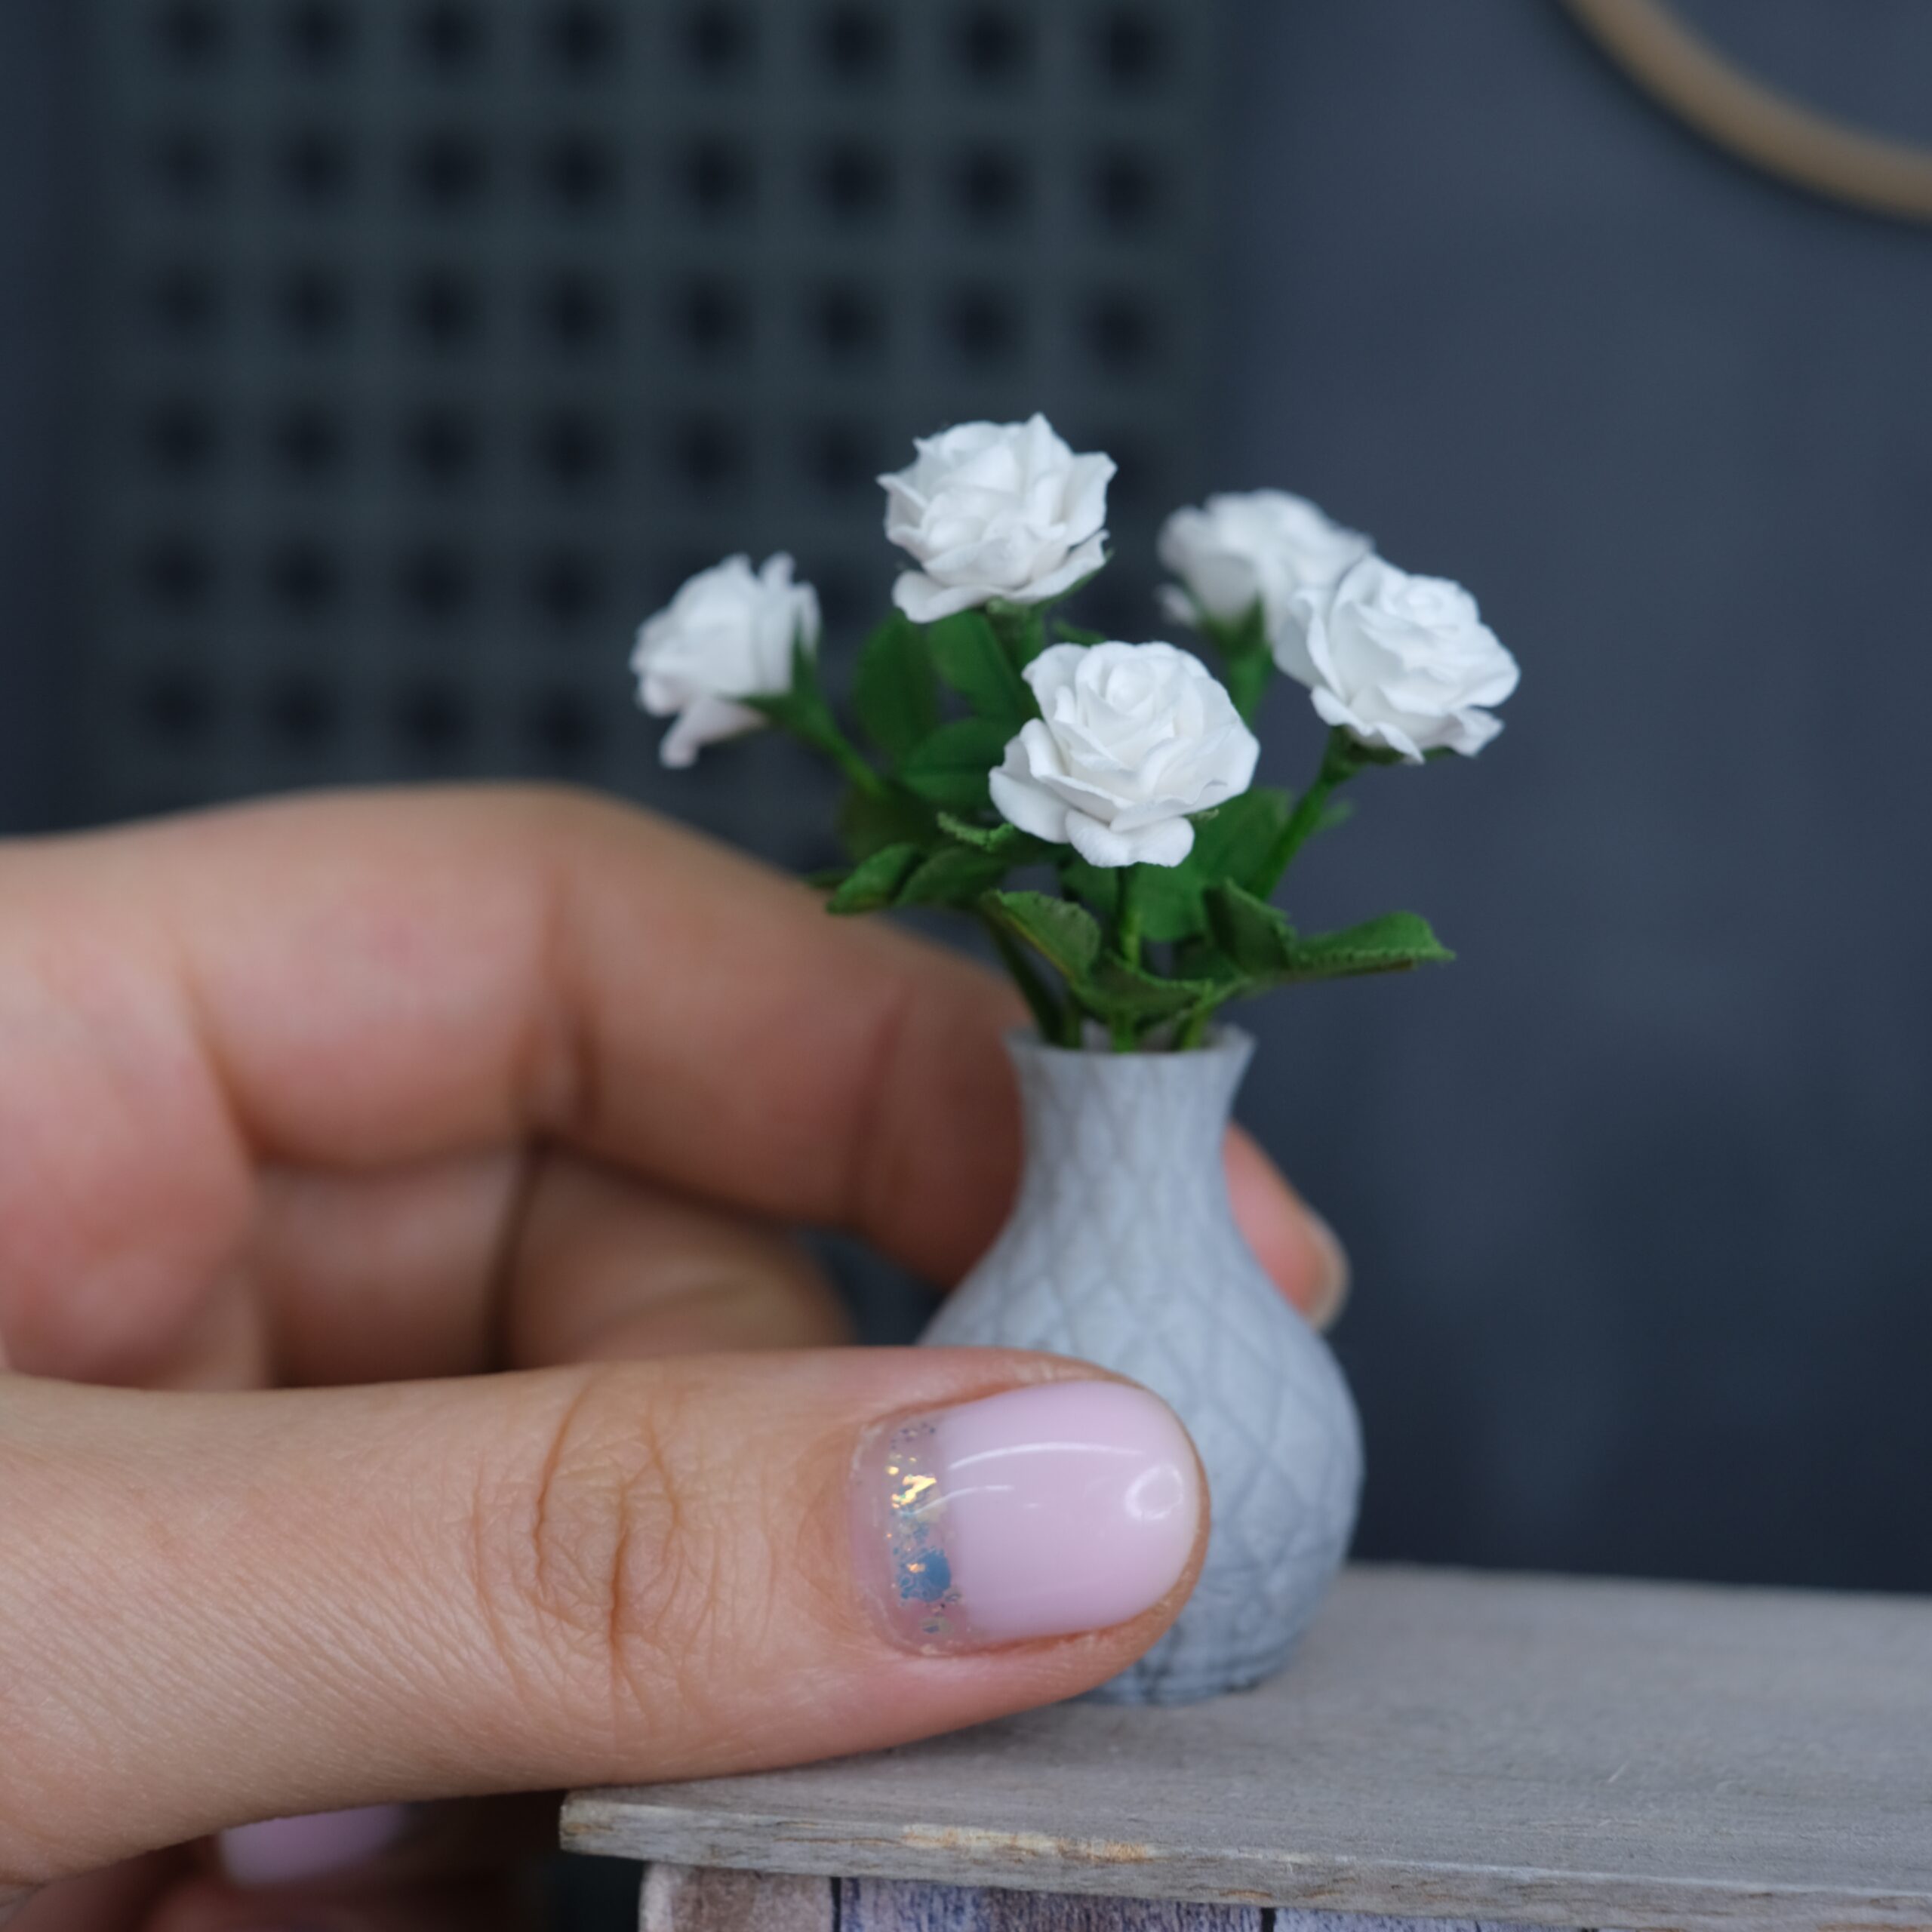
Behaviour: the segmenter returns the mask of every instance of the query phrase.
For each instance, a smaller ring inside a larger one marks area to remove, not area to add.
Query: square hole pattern
[[[105,167],[97,216],[87,626],[91,804],[103,817],[321,782],[480,774],[566,777],[652,798],[771,847],[721,760],[669,786],[654,768],[654,728],[632,712],[625,662],[632,627],[690,572],[730,550],[790,549],[820,589],[835,660],[884,603],[897,561],[883,542],[875,474],[910,459],[910,438],[954,420],[1045,409],[1077,447],[1109,448],[1121,463],[1112,523],[1121,556],[1078,614],[1124,636],[1153,635],[1152,536],[1162,513],[1198,491],[1212,282],[1221,6],[1196,0],[88,0]],[[764,749],[766,780],[796,783],[789,752]]]

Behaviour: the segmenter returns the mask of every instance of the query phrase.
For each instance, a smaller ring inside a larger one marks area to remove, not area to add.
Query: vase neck
[[[1225,1028],[1208,1047],[1183,1052],[1122,1054],[1050,1048],[1031,1035],[1014,1035],[1008,1042],[1020,1089],[1027,1150],[1020,1212],[1077,1211],[1078,1189],[1069,1189],[1065,1177],[1075,1174],[1095,1185],[1104,1178],[1114,1199],[1124,1187],[1168,1196],[1178,1189],[1195,1195],[1204,1208],[1225,1208],[1226,1196],[1223,1144],[1235,1097],[1253,1053],[1253,1039],[1235,1029]]]

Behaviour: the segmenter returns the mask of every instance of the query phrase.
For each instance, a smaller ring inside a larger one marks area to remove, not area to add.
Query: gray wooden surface
[[[572,1796],[564,1811],[565,1844],[581,1851],[774,1872],[1559,1926],[1932,1927],[1932,1602],[1373,1568],[1348,1572],[1297,1660],[1260,1691],[1180,1710],[1066,1705],[903,1749],[784,1773]]]

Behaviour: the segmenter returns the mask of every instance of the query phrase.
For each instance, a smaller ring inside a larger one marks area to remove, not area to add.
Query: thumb
[[[1161,1633],[1192,1585],[1206,1538],[1205,1481],[1180,1424],[1152,1395],[1071,1361],[988,1350],[874,1350],[703,1358],[348,1390],[202,1396],[101,1390],[0,1376],[0,1894],[249,1820],[393,1801],[706,1775],[877,1748],[1076,1694],[1121,1669]]]

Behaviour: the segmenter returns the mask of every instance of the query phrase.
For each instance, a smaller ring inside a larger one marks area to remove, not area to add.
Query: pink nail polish
[[[1027,1387],[889,1426],[862,1448],[854,1509],[862,1572],[894,1637],[918,1650],[958,1651],[1107,1628],[1137,1616],[1168,1593],[1187,1567],[1201,1510],[1201,1478],[1190,1441],[1171,1409],[1146,1391],[1124,1383],[1084,1380]]]
[[[223,1831],[217,1840],[220,1861],[226,1876],[238,1886],[266,1887],[292,1884],[348,1869],[389,1848],[404,1835],[411,1820],[411,1807],[390,1804],[270,1820]]]

